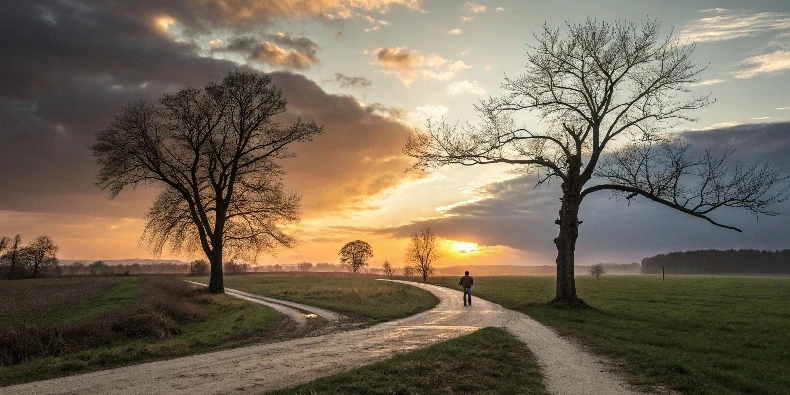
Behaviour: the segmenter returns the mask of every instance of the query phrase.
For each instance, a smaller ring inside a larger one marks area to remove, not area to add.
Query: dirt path
[[[472,307],[463,307],[460,292],[436,286],[410,283],[434,293],[441,300],[436,308],[413,316],[363,329],[277,343],[246,347],[204,354],[1,388],[0,394],[95,394],[104,393],[127,394],[219,394],[256,393],[288,387],[359,367],[388,357],[466,334],[483,327],[494,326],[505,328],[525,342],[536,355],[541,365],[548,389],[554,394],[631,394],[622,380],[608,371],[605,361],[591,355],[525,315],[477,298]]]
[[[303,326],[307,325],[309,319],[322,318],[331,322],[336,323],[341,320],[344,316],[332,311],[313,306],[306,305],[288,301],[270,298],[229,288],[225,288],[225,293],[242,299],[268,306],[285,315],[292,319],[298,325]],[[190,281],[186,281],[189,283],[206,287],[206,284]]]

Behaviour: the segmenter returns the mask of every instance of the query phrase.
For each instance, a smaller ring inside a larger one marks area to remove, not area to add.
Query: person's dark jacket
[[[460,285],[464,288],[471,288],[473,284],[473,279],[471,276],[465,275],[460,279],[459,284]]]

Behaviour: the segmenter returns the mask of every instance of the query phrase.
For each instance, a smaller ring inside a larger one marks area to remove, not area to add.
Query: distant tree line
[[[186,274],[192,272],[191,267],[192,264],[179,264],[166,262],[146,264],[135,263],[129,264],[109,264],[101,260],[89,262],[75,262],[65,265],[59,265],[51,269],[48,275],[55,276],[76,276],[91,275],[95,276],[110,275],[130,275],[153,274]]]
[[[663,266],[667,273],[684,274],[790,274],[790,249],[772,251],[750,249],[732,250],[700,250],[668,253],[642,259],[642,274],[660,274]]]

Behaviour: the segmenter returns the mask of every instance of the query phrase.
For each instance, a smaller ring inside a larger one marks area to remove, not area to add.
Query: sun
[[[451,245],[455,252],[464,253],[464,254],[473,252],[477,250],[478,246],[476,243],[465,242],[459,241],[453,241]]]

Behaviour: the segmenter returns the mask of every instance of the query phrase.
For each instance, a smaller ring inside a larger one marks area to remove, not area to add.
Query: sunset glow
[[[454,252],[465,254],[474,252],[478,250],[478,244],[474,243],[459,241],[453,241],[451,244]]]

